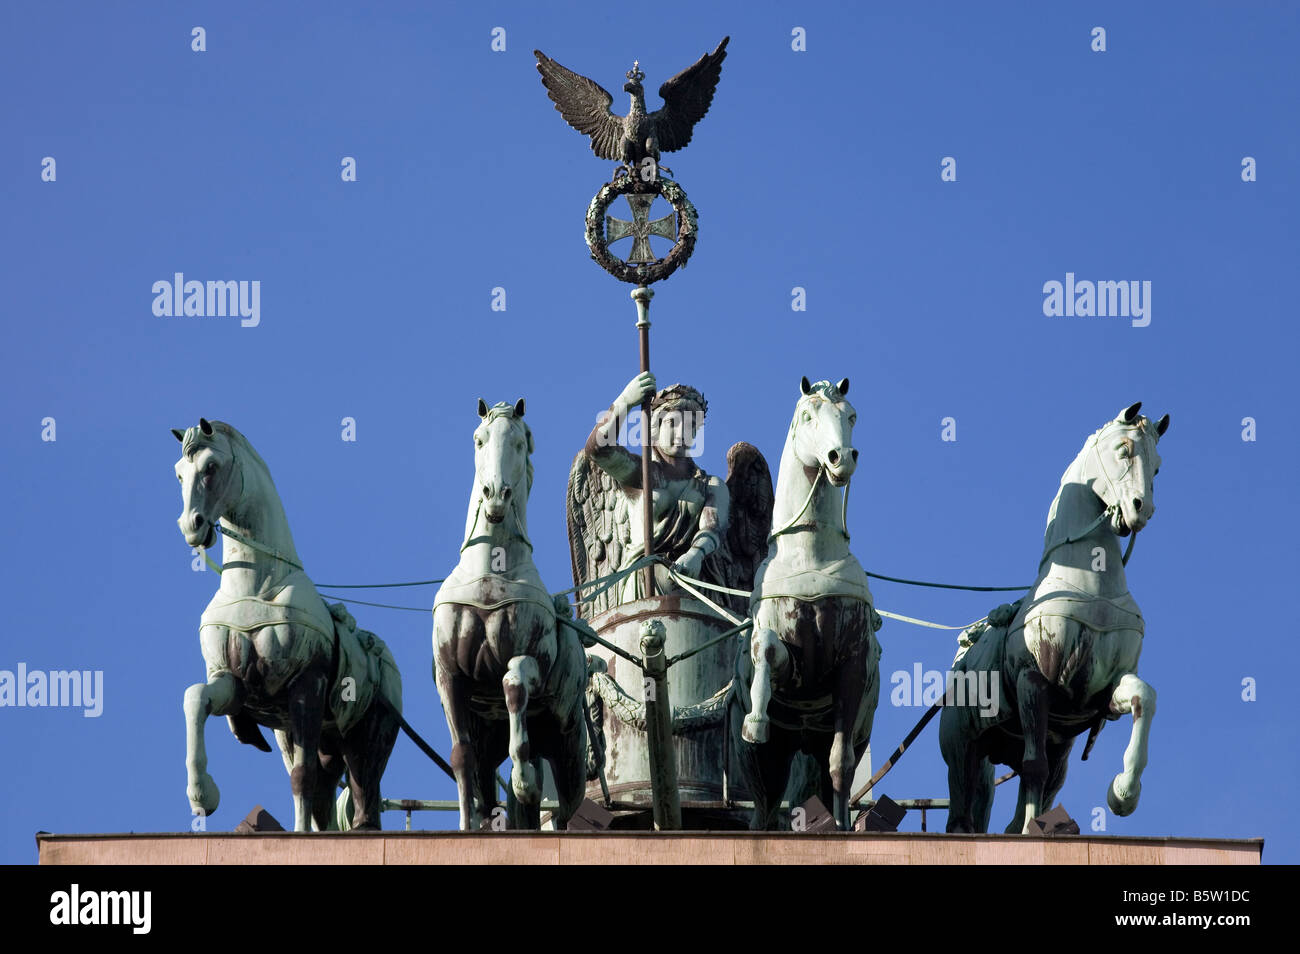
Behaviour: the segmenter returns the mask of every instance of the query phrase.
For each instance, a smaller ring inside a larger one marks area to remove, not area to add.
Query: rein
[[[1133,531],[1130,538],[1128,545],[1122,559],[1122,565],[1127,566],[1136,541],[1138,531]]]
[[[1078,542],[1089,536],[1092,532],[1109,519],[1119,510],[1118,503],[1106,506],[1095,520],[1079,533],[1060,541],[1045,551],[1040,559],[1040,564],[1056,549],[1067,544]],[[1106,467],[1099,448],[1100,442],[1097,434],[1090,438],[1091,449],[1096,457],[1098,466],[1118,502],[1119,496],[1119,489]],[[1122,565],[1127,566],[1136,541],[1138,531],[1132,531],[1128,545],[1122,558]]]
[[[219,520],[215,526],[223,535],[231,538],[240,543],[299,570],[303,570],[302,566],[278,551],[268,547],[224,525]],[[217,572],[221,573],[221,568],[217,568]],[[215,565],[209,560],[210,565]]]
[[[800,526],[807,526],[814,530],[817,524],[805,525],[798,524],[799,520],[807,510],[814,497],[815,493],[825,471],[824,465],[819,464],[817,474],[800,509],[786,525],[781,528],[770,533],[767,540],[769,544],[776,538]],[[847,502],[851,483],[851,479],[845,483],[841,512],[841,527],[839,531],[845,540],[849,540],[850,536],[847,530]]]
[[[301,565],[278,551],[254,540],[223,524],[219,517],[214,524],[215,530],[241,544],[301,571],[305,570]],[[245,489],[243,465],[236,452],[235,441],[227,437],[232,468],[239,473],[241,485],[239,499],[242,499]],[[221,575],[224,568],[208,557],[205,549],[204,558],[207,565]]]
[[[534,546],[523,530],[524,523],[518,512],[516,500],[512,493],[510,504],[510,510],[514,517],[515,523],[514,535],[527,546],[530,552],[534,552]],[[464,542],[458,552],[463,553],[474,538],[474,530],[477,526],[482,507],[482,500],[481,495],[476,506],[474,520]]]
[[[896,749],[862,789],[852,796],[850,803],[851,808],[858,806],[869,791],[885,777],[943,706],[943,699],[928,709]],[[1084,539],[1096,529],[1118,509],[1118,505],[1110,505],[1105,508],[1091,524],[1079,533],[1059,542],[1044,552],[1041,562],[1053,551],[1063,545]],[[1085,761],[1092,749],[1104,719],[1100,716],[1092,727],[1082,756]],[[1102,459],[1094,435],[1093,448],[1103,475],[1118,498],[1118,490]],[[1139,531],[1131,531],[1130,539],[1122,557],[1122,565],[1127,566],[1134,548]]]

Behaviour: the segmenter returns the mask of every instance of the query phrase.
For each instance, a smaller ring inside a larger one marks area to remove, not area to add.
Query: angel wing
[[[724,37],[714,52],[703,56],[693,64],[666,81],[658,91],[665,105],[649,117],[654,124],[660,152],[675,151],[683,148],[691,142],[693,128],[709,109],[718,83],[729,37]]]
[[[611,112],[612,95],[593,80],[575,73],[536,49],[537,67],[550,98],[567,123],[582,134],[590,137],[592,150],[601,159],[622,160],[623,118]]]
[[[631,517],[625,496],[614,480],[592,461],[583,450],[573,458],[566,499],[566,514],[574,584],[583,585],[620,568],[624,550],[631,540]],[[590,599],[575,598],[579,617],[589,618],[607,609],[615,602],[619,588],[615,587]]]
[[[730,496],[730,512],[727,531],[727,545],[731,558],[730,575],[734,578],[726,584],[742,590],[752,590],[755,572],[767,556],[774,501],[774,490],[770,468],[760,451],[754,445],[739,441],[730,448],[727,455],[728,473],[726,482]]]

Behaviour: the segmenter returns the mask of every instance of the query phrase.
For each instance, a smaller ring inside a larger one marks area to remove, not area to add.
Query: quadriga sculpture
[[[474,432],[475,474],[459,561],[435,597],[433,642],[435,678],[452,739],[451,764],[457,780],[461,830],[476,830],[496,805],[496,768],[507,755],[512,759],[511,786],[523,815],[511,820],[513,826],[539,827],[541,758],[549,760],[560,804],[553,817],[556,829],[564,829],[583,799],[586,776],[586,727],[583,708],[587,672],[584,650],[573,629],[556,624],[556,607],[534,564],[525,520],[533,473],[533,435],[524,420],[525,404],[522,398],[513,405],[477,403],[480,422]]]
[[[226,715],[237,739],[265,751],[271,751],[258,726],[273,729],[291,779],[297,831],[331,828],[337,785],[346,767],[352,799],[354,829],[380,828],[380,781],[400,727],[401,681],[395,661],[383,641],[358,628],[342,605],[326,605],[302,568],[279,497],[266,464],[243,435],[226,423],[201,419],[197,427],[171,431],[182,444],[182,456],[175,466],[184,505],[178,524],[189,546],[210,547],[221,532],[223,568],[218,589],[201,617],[200,638],[208,681],[189,687],[184,698],[187,733],[188,795],[192,810],[210,816],[219,806],[219,790],[208,772],[203,726],[210,715]]]
[[[845,516],[847,486],[859,459],[850,439],[857,414],[845,398],[850,381],[810,383],[805,376],[781,457],[767,559],[756,572],[751,604],[754,627],[748,652],[739,651],[729,718],[733,744],[755,804],[751,828],[774,829],[794,758],[801,751],[813,757],[820,768],[822,800],[831,804],[839,828],[847,830],[854,768],[868,745],[879,692],[879,644],[874,634],[880,626],[864,570],[849,550]]]
[[[1009,765],[1020,773],[1019,802],[1006,833],[1029,832],[1032,819],[1051,808],[1062,787],[1074,738],[1091,729],[1087,751],[1104,721],[1132,714],[1132,731],[1122,770],[1108,789],[1108,803],[1115,815],[1126,816],[1137,807],[1156,692],[1136,675],[1144,632],[1143,616],[1129,591],[1117,537],[1136,533],[1146,526],[1154,511],[1153,479],[1161,464],[1156,445],[1169,426],[1168,414],[1155,423],[1140,415],[1137,402],[1090,437],[1062,477],[1059,491],[1051,506],[1037,581],[1026,598],[991,613],[988,622],[963,633],[954,670],[957,681],[972,676],[997,684],[1000,705],[982,711],[969,692],[942,711],[939,743],[949,771],[949,832],[986,832],[993,800],[993,763]]]

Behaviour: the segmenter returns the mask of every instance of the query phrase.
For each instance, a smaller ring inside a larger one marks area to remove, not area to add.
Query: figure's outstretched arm
[[[642,372],[632,379],[607,411],[602,416],[588,438],[584,450],[591,459],[622,486],[640,487],[641,467],[640,457],[620,445],[617,440],[623,423],[632,408],[640,406],[645,398],[654,394],[656,385],[652,372]]]
[[[727,485],[717,477],[710,476],[708,480],[708,491],[705,504],[701,511],[698,528],[689,548],[676,563],[687,576],[698,577],[704,559],[718,549],[727,531],[730,509],[730,497]]]

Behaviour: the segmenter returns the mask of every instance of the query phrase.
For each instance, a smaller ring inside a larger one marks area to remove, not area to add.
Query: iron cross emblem
[[[649,237],[655,235],[673,240],[677,239],[676,213],[651,221],[649,217],[649,211],[656,196],[652,194],[626,194],[626,198],[631,208],[633,217],[631,222],[606,215],[607,242],[611,243],[623,238],[631,237],[633,241],[631,253],[625,261],[629,263],[649,263],[657,260],[651,249]]]

